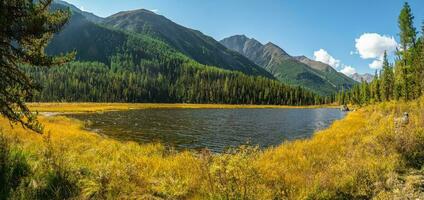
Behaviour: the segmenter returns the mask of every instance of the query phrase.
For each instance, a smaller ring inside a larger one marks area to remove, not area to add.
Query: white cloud
[[[319,61],[329,65],[333,67],[333,68],[337,68],[341,67],[342,69],[339,71],[347,75],[351,75],[355,73],[356,73],[356,69],[351,66],[343,64],[340,60],[336,59],[330,55],[327,51],[323,49],[319,49],[319,50],[314,52],[314,56],[316,61]],[[351,51],[350,53],[351,55],[356,54],[358,53]]]
[[[383,57],[385,50],[388,54],[393,53],[399,46],[393,36],[381,35],[377,33],[363,33],[359,38],[355,39],[355,46],[360,57],[364,59],[374,59],[372,63],[368,64],[371,69],[382,69]]]
[[[339,72],[343,72],[342,73],[349,76],[355,73],[356,73],[356,69],[350,66],[344,65],[344,68]]]
[[[383,64],[383,62],[381,58],[380,58],[376,60],[375,60],[370,64],[369,65],[370,68],[373,69],[381,69]]]
[[[385,50],[389,53],[394,52],[398,46],[397,42],[395,41],[394,37],[382,35],[375,33],[365,33],[355,40],[356,43],[355,46],[361,58],[366,59],[373,59],[380,58],[384,53]]]
[[[340,66],[341,62],[330,55],[326,50],[322,49],[319,50],[314,52],[314,57],[316,61],[319,61],[329,65],[335,68],[338,68]]]
[[[84,7],[82,6],[81,5],[80,10],[85,12],[86,11]]]
[[[153,13],[158,13],[160,11],[157,9],[152,9],[149,11],[155,12]]]

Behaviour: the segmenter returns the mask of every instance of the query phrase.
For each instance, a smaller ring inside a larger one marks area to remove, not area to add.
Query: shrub
[[[0,199],[8,199],[14,191],[20,186],[26,176],[27,177],[30,173],[30,168],[27,163],[25,154],[21,151],[10,146],[9,142],[5,136],[0,132]]]
[[[42,161],[42,168],[40,169],[41,179],[42,184],[41,187],[36,188],[35,194],[37,199],[58,199],[56,200],[70,199],[77,196],[79,193],[79,189],[76,181],[79,177],[78,173],[72,171],[68,169],[64,162],[64,156],[65,156],[61,150],[55,150],[48,134],[45,140],[47,147],[44,152],[44,157]]]
[[[78,188],[75,181],[71,177],[72,175],[66,171],[60,171],[52,170],[46,174],[45,179],[46,184],[43,187],[39,188],[36,195],[37,199],[58,199],[56,200],[70,199],[78,195]]]

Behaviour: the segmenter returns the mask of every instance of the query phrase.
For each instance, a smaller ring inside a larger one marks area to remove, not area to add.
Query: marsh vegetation
[[[103,137],[83,129],[83,122],[59,116],[39,118],[45,126],[46,135],[34,134],[17,126],[12,129],[6,120],[2,118],[2,159],[15,160],[2,167],[2,180],[10,180],[11,176],[15,182],[3,181],[3,187],[9,197],[39,198],[48,197],[62,199],[70,197],[80,199],[152,198],[161,199],[317,199],[385,199],[397,196],[423,197],[419,182],[423,175],[421,168],[424,162],[424,133],[423,129],[424,99],[411,102],[388,102],[366,107],[357,111],[349,113],[345,119],[335,122],[330,128],[317,132],[311,139],[288,142],[275,147],[262,150],[254,147],[244,146],[216,154],[206,150],[199,152],[185,151],[179,152],[166,148],[161,144],[139,144],[132,142],[121,142]],[[396,127],[395,120],[404,112],[410,112],[410,123]]]

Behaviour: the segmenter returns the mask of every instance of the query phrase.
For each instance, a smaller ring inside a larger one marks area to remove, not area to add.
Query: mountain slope
[[[264,45],[254,39],[249,38],[243,35],[237,35],[221,40],[221,44],[245,56],[271,73],[279,80],[285,83],[302,86],[325,95],[331,94],[343,89],[351,88],[355,83],[353,80],[343,74],[338,72],[331,67],[323,63],[311,60],[303,56],[299,57],[293,57],[276,45],[272,43],[268,43]]]
[[[241,55],[228,49],[212,38],[201,33],[201,32],[181,26],[162,16],[147,10],[141,9],[139,10],[120,12],[105,19],[104,24],[111,27],[124,30],[151,35],[165,42],[179,51],[202,64],[211,65],[224,69],[235,70],[251,75],[261,75],[269,78],[273,78],[273,76],[265,70],[248,59]]]
[[[111,56],[117,53],[117,50],[121,49],[128,37],[126,34],[101,27],[89,21],[83,16],[77,13],[74,13],[70,20],[63,30],[59,34],[55,35],[46,49],[46,53],[54,55],[75,50],[77,51],[76,59],[83,61],[97,61],[105,63],[108,63]]]
[[[312,60],[304,56],[296,56],[298,57],[294,57],[294,58],[303,63],[314,69],[322,72],[325,77],[331,84],[336,85],[343,85],[344,88],[351,88],[356,82],[351,78],[342,73],[335,70],[334,68],[327,64],[318,61]]]
[[[45,50],[49,54],[56,55],[75,50],[77,51],[76,60],[81,61],[92,61],[101,62],[107,64],[111,62],[111,58],[117,54],[126,53],[132,54],[134,58],[137,62],[142,59],[149,60],[153,59],[166,58],[170,56],[178,56],[183,59],[190,60],[188,58],[163,42],[146,35],[131,33],[106,27],[95,23],[90,20],[79,10],[73,12],[69,21],[61,31],[55,35]],[[68,5],[60,3],[54,3],[51,9],[66,9]]]

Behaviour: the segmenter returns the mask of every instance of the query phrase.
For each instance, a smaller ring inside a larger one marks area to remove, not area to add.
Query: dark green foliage
[[[44,54],[44,49],[53,34],[59,31],[63,25],[67,22],[69,15],[69,11],[59,10],[53,12],[49,12],[49,6],[53,0],[42,0],[38,1],[26,0],[9,0],[0,2],[0,68],[0,114],[4,116],[13,122],[18,122],[27,127],[37,131],[41,131],[41,127],[36,121],[34,117],[25,104],[25,100],[32,98],[32,93],[35,88],[32,82],[19,68],[19,64],[24,63],[39,66],[47,66],[56,65],[68,61],[73,57],[72,53],[66,56],[56,57],[50,57]]]
[[[381,100],[381,81],[377,69],[375,72],[374,79],[371,83],[370,86],[370,90],[371,94],[370,95],[375,98],[374,99],[375,102],[380,102]]]
[[[25,155],[19,150],[13,149],[10,147],[9,143],[6,138],[2,135],[0,135],[0,200],[6,199],[10,199],[10,194],[20,186],[24,178],[31,174],[29,165],[27,164]]]
[[[35,199],[57,199],[55,200],[71,199],[79,194],[79,189],[75,181],[73,181],[74,175],[63,170],[55,170],[57,171],[52,171],[47,174],[45,178],[46,184],[45,186],[36,191]]]
[[[393,68],[388,61],[387,57],[387,53],[385,51],[383,59],[383,66],[380,78],[381,84],[380,91],[381,89],[381,96],[383,101],[388,101],[393,99],[394,93],[394,74]]]
[[[101,63],[91,62],[80,62],[72,63],[59,67],[48,69],[25,67],[25,69],[35,81],[42,84],[43,90],[35,97],[34,101],[73,101],[96,102],[158,102],[211,103],[247,104],[307,105],[325,103],[323,99],[308,91],[298,87],[288,87],[276,81],[260,77],[247,76],[239,72],[228,71],[206,66],[202,66],[195,62],[177,58],[173,58],[157,60],[141,60],[138,65],[132,56],[125,54],[119,54],[113,57],[110,66]]]
[[[399,35],[400,35],[401,44],[402,50],[397,54],[401,55],[401,58],[396,65],[398,73],[398,85],[396,88],[401,90],[396,92],[401,95],[399,96],[407,100],[416,98],[414,92],[416,80],[414,78],[413,74],[417,66],[413,62],[416,56],[414,53],[416,46],[416,30],[413,24],[414,17],[412,14],[411,8],[406,1],[398,18],[398,24],[400,31]]]
[[[416,30],[414,26],[413,25],[414,15],[413,17],[412,12],[408,2],[405,2],[398,19],[398,24],[400,31],[400,38],[403,51],[404,50],[414,46],[415,45],[416,35]]]

